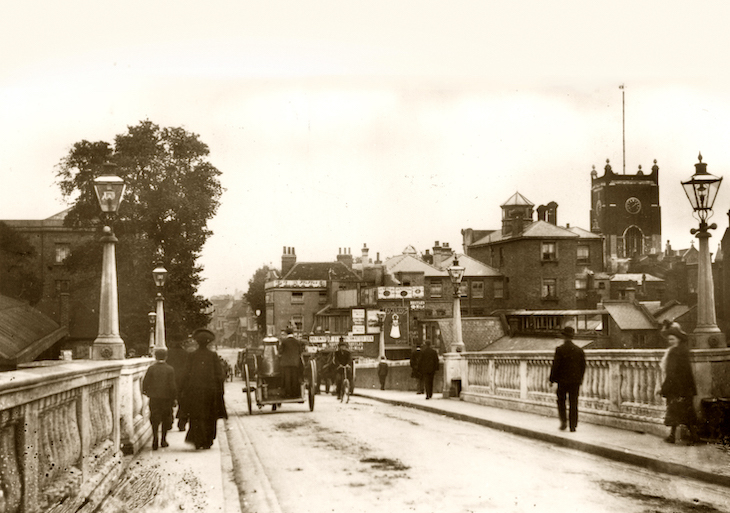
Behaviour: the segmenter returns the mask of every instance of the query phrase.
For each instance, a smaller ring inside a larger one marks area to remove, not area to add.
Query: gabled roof
[[[648,310],[633,302],[625,301],[604,301],[603,306],[621,330],[655,330],[659,327],[656,321],[649,313]]]
[[[512,196],[503,204],[500,206],[533,206],[535,205],[518,192],[517,192]]]
[[[67,329],[59,325],[38,310],[21,301],[0,295],[0,363],[14,365],[32,361],[42,352],[68,334]]]
[[[423,272],[425,276],[448,276],[447,272],[436,267],[422,260],[411,254],[402,254],[386,259],[384,265],[387,273],[393,274],[401,272],[414,273]]]
[[[458,258],[459,265],[465,268],[464,277],[501,276],[503,274],[496,269],[466,255],[462,254],[456,254],[440,263],[438,267],[445,270],[453,264],[455,258]]]
[[[286,280],[323,280],[346,281],[361,281],[361,278],[342,262],[297,262],[283,278]]]
[[[572,239],[600,239],[601,237],[585,230],[573,227],[567,228],[557,226],[542,220],[540,220],[527,224],[521,235],[512,235],[508,237],[504,237],[502,230],[497,230],[470,245],[475,246],[503,241],[504,240],[512,240],[520,238],[555,239],[561,238]]]

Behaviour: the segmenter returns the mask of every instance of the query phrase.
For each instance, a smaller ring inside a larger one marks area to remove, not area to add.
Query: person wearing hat
[[[378,363],[377,372],[381,387],[381,390],[385,390],[385,386],[388,373],[389,369],[386,357],[385,356],[381,356]]]
[[[556,348],[549,378],[550,383],[557,383],[557,404],[560,421],[560,430],[565,430],[569,421],[570,432],[576,431],[578,419],[578,397],[586,366],[584,350],[573,343],[574,331],[573,327],[567,326],[561,332],[564,338],[564,343]],[[569,404],[569,414],[566,419],[566,396]]]
[[[354,387],[354,383],[352,381],[352,356],[350,351],[349,351],[347,342],[345,342],[343,337],[340,337],[337,349],[333,354],[333,362],[336,369],[336,391],[338,399],[342,397],[342,387],[343,379],[345,375],[344,372],[347,372],[347,377],[350,381],[351,392]]]
[[[434,377],[439,368],[439,359],[437,351],[427,342],[425,341],[418,364],[418,369],[420,376],[420,381],[423,385],[424,390],[426,395],[426,399],[431,399],[433,394],[433,385]]]
[[[152,449],[157,451],[158,445],[164,448],[169,446],[166,440],[167,432],[172,428],[173,420],[173,409],[177,396],[177,390],[175,378],[175,372],[172,366],[165,362],[169,352],[164,348],[159,348],[154,351],[156,362],[147,369],[141,386],[143,394],[149,397],[150,420],[153,434]],[[161,437],[157,436],[161,427]]]
[[[213,332],[203,327],[194,331],[193,338],[199,346],[194,352],[190,353],[185,370],[182,395],[185,401],[185,406],[189,416],[190,424],[185,441],[194,445],[198,449],[209,449],[212,445],[217,433],[217,419],[222,418],[227,418],[223,395],[224,375],[218,354],[209,349],[208,345],[216,339]]]
[[[669,436],[664,440],[669,443],[675,443],[677,426],[684,425],[689,429],[692,443],[697,440],[696,428],[697,418],[693,403],[693,399],[697,392],[690,361],[689,344],[689,337],[681,328],[679,324],[665,321],[661,334],[670,346],[661,361],[661,367],[664,378],[659,393],[666,398],[667,406],[664,423],[671,428]]]
[[[279,342],[279,365],[281,370],[283,381],[283,386],[286,396],[291,398],[300,396],[299,383],[299,375],[302,364],[301,358],[302,350],[302,344],[294,336],[292,327],[288,327],[285,331],[286,335],[284,339]]]

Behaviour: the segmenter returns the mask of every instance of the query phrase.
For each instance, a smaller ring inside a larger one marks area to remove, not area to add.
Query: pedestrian
[[[183,346],[184,341],[177,338],[174,338],[169,341],[168,348],[167,363],[174,369],[176,385],[178,391],[182,390],[183,379],[189,353]],[[178,420],[178,429],[183,432],[187,423],[187,415],[183,406],[184,400],[179,394],[177,401],[177,411],[175,416]]]
[[[419,363],[421,356],[421,346],[417,345],[415,350],[411,354],[410,361],[410,365],[412,370],[411,377],[417,379],[417,394],[424,394],[424,384],[422,376],[419,369]]]
[[[301,362],[302,344],[293,336],[293,329],[290,327],[285,330],[286,337],[280,341],[278,350],[280,358],[279,364],[283,380],[283,386],[286,396],[290,398],[298,397],[300,395],[299,384],[299,373]]]
[[[420,356],[418,367],[422,382],[425,389],[426,399],[431,399],[433,394],[433,382],[435,374],[439,368],[439,359],[437,351],[426,342]]]
[[[385,356],[381,356],[378,366],[377,372],[381,387],[381,390],[385,390],[385,386],[386,380],[388,374],[388,370],[389,370],[387,361]]]
[[[570,432],[576,431],[578,419],[578,397],[586,366],[584,351],[573,343],[574,331],[573,327],[567,326],[560,332],[564,337],[564,343],[556,348],[549,379],[551,383],[557,383],[557,404],[560,421],[560,430],[565,430],[569,422]],[[569,404],[569,415],[566,420],[566,396]]]
[[[669,443],[675,443],[676,438],[677,426],[684,425],[690,430],[690,444],[697,441],[697,434],[696,430],[697,418],[693,402],[697,392],[690,361],[689,344],[688,336],[676,322],[674,325],[666,324],[660,333],[670,346],[661,360],[661,367],[664,378],[660,391],[661,395],[666,398],[667,405],[664,424],[671,427],[670,433],[664,440]]]
[[[352,356],[347,343],[342,336],[340,337],[337,349],[333,354],[333,365],[336,371],[336,392],[338,400],[342,398],[344,377],[347,376],[350,383],[350,388],[349,393],[351,393],[354,388],[354,384],[352,381]]]
[[[165,362],[168,352],[166,348],[159,348],[155,350],[155,363],[148,368],[143,379],[142,388],[143,394],[149,397],[150,421],[153,433],[152,450],[157,450],[159,445],[164,448],[169,446],[166,440],[167,431],[172,428],[173,420],[173,409],[177,394],[175,379],[175,372],[172,366]],[[161,427],[161,436],[157,436]]]
[[[227,414],[224,401],[224,380],[223,371],[217,353],[209,349],[208,345],[216,339],[213,332],[204,328],[199,328],[193,334],[193,338],[198,345],[197,349],[190,354],[186,367],[183,380],[183,395],[185,399],[185,407],[189,416],[190,426],[187,433],[185,441],[192,444],[198,449],[210,449],[217,433],[217,420],[221,418],[227,418]]]

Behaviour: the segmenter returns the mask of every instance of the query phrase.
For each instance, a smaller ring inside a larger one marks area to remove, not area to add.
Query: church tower
[[[623,270],[630,259],[636,256],[661,254],[661,215],[659,201],[659,187],[658,182],[659,168],[655,159],[650,174],[645,174],[640,167],[635,175],[621,174],[614,173],[607,158],[603,176],[599,177],[594,165],[591,175],[591,203],[590,220],[591,232],[604,235],[604,261],[609,272],[618,272]]]

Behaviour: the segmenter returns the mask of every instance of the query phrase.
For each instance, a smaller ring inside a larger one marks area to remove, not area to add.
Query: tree
[[[266,317],[265,313],[266,309],[265,288],[265,284],[271,270],[268,266],[264,266],[256,270],[253,276],[248,283],[249,287],[244,296],[250,307],[254,312],[258,310],[263,314],[256,317],[259,333],[266,334]]]
[[[43,286],[40,278],[32,266],[37,251],[26,238],[4,222],[0,222],[0,294],[27,302],[31,305],[37,304],[42,296]]]
[[[113,146],[104,141],[92,142],[84,140],[75,144],[57,166],[57,182],[64,197],[73,204],[65,222],[72,226],[99,226],[100,211],[93,189],[93,180],[102,173],[105,161],[116,164],[116,174],[125,180],[127,189],[114,224],[114,231],[119,240],[117,244],[117,270],[119,286],[120,329],[127,345],[146,347],[149,329],[146,313],[154,308],[155,289],[151,272],[159,259],[169,271],[164,291],[167,338],[180,338],[209,322],[209,316],[205,311],[211,304],[197,293],[202,268],[197,262],[205,242],[212,233],[206,225],[217,211],[222,190],[218,177],[220,173],[207,159],[210,149],[194,134],[180,128],[161,128],[148,120],[127,128],[127,133],[116,135]],[[99,242],[77,249],[67,263],[71,271],[88,277],[77,280],[97,289],[101,263]]]

